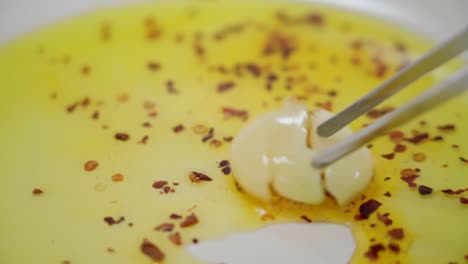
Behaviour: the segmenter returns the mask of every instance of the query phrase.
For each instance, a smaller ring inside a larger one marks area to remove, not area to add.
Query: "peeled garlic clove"
[[[232,163],[237,183],[248,193],[262,200],[269,200],[271,195],[270,189],[270,185],[273,176],[269,166],[270,158],[267,154],[267,150],[271,140],[270,139],[271,135],[269,130],[265,129],[272,121],[274,117],[274,113],[268,113],[256,119],[241,129],[232,144]]]
[[[365,147],[361,147],[334,163],[325,170],[325,188],[335,199],[339,205],[345,205],[365,190],[372,178],[374,168],[373,167],[373,159],[369,150]]]
[[[335,199],[339,205],[345,205],[362,192],[367,187],[371,180],[373,173],[373,159],[369,150],[365,147],[361,147],[331,165],[325,169],[324,187]],[[312,113],[310,126],[312,129],[309,135],[309,141],[313,149],[319,151],[340,141],[352,135],[352,130],[346,126],[333,135],[327,138],[320,137],[316,132],[318,126],[333,116],[333,114],[324,110],[319,110]]]

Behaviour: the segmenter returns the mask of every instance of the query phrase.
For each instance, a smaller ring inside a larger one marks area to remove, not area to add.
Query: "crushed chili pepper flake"
[[[248,119],[248,113],[246,110],[242,110],[229,107],[223,107],[222,110],[225,119],[229,119],[235,117],[239,118],[244,121]]]
[[[468,159],[465,158],[460,156],[459,159],[461,161],[465,163],[468,163]]]
[[[87,171],[92,171],[96,169],[99,165],[100,164],[96,161],[94,160],[90,160],[85,163],[84,168]]]
[[[154,109],[156,105],[154,102],[150,101],[145,101],[143,104],[144,109],[148,110],[149,111]]]
[[[398,254],[400,252],[400,248],[399,245],[393,242],[390,242],[388,245],[389,250],[393,252]]]
[[[77,107],[79,103],[76,102],[66,107],[66,111],[69,113],[73,113]]]
[[[468,204],[468,198],[462,197],[460,197],[460,203],[464,204]]]
[[[114,182],[122,182],[124,179],[124,175],[120,174],[122,173],[119,173],[115,174],[111,176],[111,180]]]
[[[94,111],[91,117],[91,118],[95,120],[99,119],[100,114],[99,111]]]
[[[153,183],[152,186],[152,187],[156,189],[160,189],[164,187],[168,182],[166,181],[157,181]]]
[[[147,135],[143,136],[143,138],[137,143],[142,144],[146,144],[149,138],[149,137],[150,136]]]
[[[227,160],[222,160],[219,164],[218,168],[219,167],[223,167],[230,166],[230,162]]]
[[[81,102],[81,106],[83,107],[87,107],[90,103],[91,101],[89,97],[85,97]]]
[[[196,244],[200,241],[196,238],[193,238],[192,241],[193,244]]]
[[[159,70],[161,67],[160,63],[152,61],[151,61],[147,63],[147,67],[149,70],[154,72],[155,71]]]
[[[390,230],[386,233],[392,238],[398,240],[400,240],[404,238],[404,232],[402,228],[395,228]]]
[[[154,244],[148,240],[146,239],[144,239],[140,247],[141,251],[146,255],[152,259],[154,261],[161,261],[163,260],[165,256],[163,252]]]
[[[188,216],[180,223],[180,227],[184,228],[192,226],[198,223],[199,221],[197,217],[194,213],[193,213]]]
[[[389,197],[391,197],[392,196],[390,192],[386,192],[385,194],[384,192],[384,196]]]
[[[171,191],[171,187],[169,186],[165,186],[163,189],[164,193],[166,194],[170,192]]]
[[[367,116],[372,119],[377,119],[390,112],[394,110],[396,108],[388,106],[386,107],[381,108],[383,109],[373,109],[368,112],[367,111]]]
[[[214,133],[214,128],[210,128],[207,135],[206,135],[202,138],[202,142],[205,142],[211,139],[212,137],[213,139]]]
[[[125,133],[117,133],[114,135],[115,139],[122,141],[127,141],[129,139],[129,135]]]
[[[379,220],[387,226],[388,226],[392,225],[393,221],[389,218],[389,213],[385,213],[383,214],[377,213],[377,216]]]
[[[111,247],[109,247],[105,250],[110,253],[114,253],[116,251]]]
[[[192,183],[198,183],[204,181],[212,181],[212,178],[204,174],[199,172],[191,171],[189,174],[189,178]]]
[[[443,137],[441,136],[436,136],[431,139],[433,141],[442,141],[443,139]]]
[[[455,149],[458,149],[459,147],[459,145],[457,144],[452,144],[451,147]]]
[[[174,133],[178,133],[184,130],[185,129],[184,125],[180,124],[177,125],[172,128],[172,129]]]
[[[125,219],[123,216],[122,216],[116,220],[113,219],[115,218],[108,216],[110,217],[104,217],[104,221],[110,226],[112,226],[112,225],[121,223],[126,220]]]
[[[416,162],[422,162],[426,160],[426,155],[424,153],[418,152],[416,153],[414,153],[413,156],[413,160]]]
[[[445,125],[441,125],[437,126],[437,129],[441,131],[454,131],[456,127],[454,127],[456,126],[452,124],[449,124]]]
[[[82,65],[81,71],[82,75],[86,75],[85,76],[90,74],[91,70],[90,66],[88,65],[84,65],[83,67]]]
[[[302,215],[301,218],[302,219],[308,223],[311,223],[312,221],[310,218],[304,215]]]
[[[424,185],[420,185],[418,188],[419,193],[422,195],[427,195],[431,194],[433,189],[429,187]]]
[[[371,245],[368,250],[365,254],[365,256],[371,260],[377,260],[379,257],[379,252],[384,251],[385,251],[385,247],[383,244],[379,243],[377,244]]]
[[[262,71],[260,67],[260,66],[257,65],[253,63],[247,63],[245,67],[247,70],[248,71],[255,77],[257,77],[261,76]]]
[[[182,244],[181,236],[179,232],[177,232],[170,234],[168,237],[169,239],[174,245],[179,246]]]
[[[142,126],[148,128],[152,127],[152,126],[150,122],[145,122],[141,125],[144,125]]]
[[[205,126],[201,124],[197,124],[192,127],[192,131],[196,134],[200,134],[198,135],[205,134],[208,130],[209,129]]]
[[[183,216],[173,213],[169,216],[171,219],[181,219],[182,217]]]
[[[387,154],[382,154],[381,156],[386,159],[391,160],[394,158],[395,154],[396,153],[391,153]]]
[[[381,203],[376,200],[372,199],[369,200],[360,205],[359,210],[360,216],[361,216],[366,219],[382,205]]]
[[[394,148],[394,152],[398,152],[399,153],[403,152],[408,148],[405,145],[401,144],[396,144]]]
[[[221,170],[224,175],[229,175],[231,172],[231,167],[225,167],[221,169]]]
[[[218,93],[222,93],[232,89],[237,85],[234,82],[230,81],[228,82],[224,82],[217,85],[217,91]]]
[[[174,228],[175,225],[171,223],[163,223],[153,229],[157,231],[167,232],[171,232]]]
[[[148,113],[148,117],[152,117],[153,118],[158,116],[158,113],[156,111],[152,111]]]
[[[210,146],[213,148],[218,148],[222,146],[222,142],[221,141],[217,139],[214,139],[210,141]]]
[[[418,134],[411,138],[404,138],[403,140],[414,144],[418,144],[423,141],[429,138],[429,134],[427,133],[421,133],[423,134]]]
[[[223,137],[223,140],[226,142],[230,142],[234,139],[233,138],[232,136],[228,137]]]
[[[34,188],[32,192],[32,194],[36,196],[41,195],[45,192],[43,190],[38,188]]]
[[[404,137],[404,133],[401,131],[392,131],[389,133],[389,137],[391,141],[395,143],[399,143]]]

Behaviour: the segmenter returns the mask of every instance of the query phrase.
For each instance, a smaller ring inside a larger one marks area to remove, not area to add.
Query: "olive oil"
[[[320,206],[307,206],[282,200],[266,205],[254,200],[237,187],[229,170],[222,171],[220,162],[231,158],[230,140],[249,119],[281,105],[285,97],[295,97],[313,110],[322,107],[335,113],[371,89],[432,46],[430,42],[402,29],[363,15],[311,4],[264,1],[219,1],[172,1],[135,5],[97,11],[55,24],[12,41],[0,48],[0,141],[3,148],[0,158],[2,170],[0,200],[0,261],[7,263],[152,263],[151,259],[140,250],[143,240],[148,239],[164,253],[164,263],[198,263],[184,249],[185,245],[277,223],[306,221],[340,223],[351,226],[358,247],[350,263],[375,263],[367,252],[370,246],[381,243],[387,250],[378,253],[378,263],[432,263],[463,262],[468,242],[467,230],[468,208],[458,200],[467,194],[447,195],[440,190],[468,188],[467,164],[460,159],[468,157],[464,137],[468,133],[466,104],[468,97],[463,96],[394,130],[403,131],[406,139],[427,132],[431,137],[416,145],[403,139],[404,152],[394,152],[395,145],[386,134],[370,142],[376,168],[373,181],[367,190],[347,208],[340,208],[330,197]],[[454,62],[423,78],[377,109],[395,108],[453,72],[462,63]],[[434,192],[424,196],[400,179],[402,170],[407,168],[420,169],[414,183],[431,187]],[[365,220],[359,220],[359,206],[370,199],[381,202],[381,206]],[[376,119],[365,115],[351,125],[355,131]],[[191,226],[181,227],[181,222],[193,212],[199,221]],[[400,240],[392,238],[387,232],[395,228],[402,228],[405,236]],[[168,233],[153,229],[164,223],[174,223],[174,229]],[[195,171],[212,179],[192,182],[190,177]],[[179,231],[182,246],[175,245],[169,236]],[[413,161],[414,153],[424,153],[426,160]],[[84,169],[88,161],[99,162],[93,170]],[[103,219],[107,217],[124,221],[110,225]],[[454,131],[436,127],[454,123]],[[389,243],[397,244],[401,251],[390,250]],[[393,220],[391,226],[384,223],[386,218]],[[170,218],[171,214],[181,215],[181,219]],[[392,160],[381,156],[392,153]],[[444,140],[431,140],[439,135]]]

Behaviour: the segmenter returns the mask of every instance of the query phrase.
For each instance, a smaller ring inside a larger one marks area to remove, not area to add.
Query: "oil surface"
[[[0,49],[0,140],[3,150],[0,154],[0,165],[2,169],[0,200],[0,263],[152,263],[140,248],[145,237],[165,253],[164,263],[198,263],[184,251],[184,245],[280,222],[322,221],[347,224],[352,228],[358,247],[350,263],[432,263],[465,262],[468,242],[468,205],[460,203],[467,193],[445,194],[442,189],[460,190],[468,187],[466,136],[468,132],[466,96],[461,97],[395,130],[403,132],[406,139],[399,143],[407,148],[395,153],[395,145],[386,134],[371,142],[376,168],[374,180],[364,195],[347,208],[339,208],[330,198],[322,206],[306,206],[281,200],[267,206],[251,199],[237,189],[232,176],[221,171],[219,162],[230,159],[230,140],[248,119],[281,105],[285,96],[295,96],[312,108],[322,107],[335,112],[341,109],[431,47],[430,43],[398,28],[358,14],[305,4],[264,1],[173,1],[132,6],[98,11],[54,25],[12,41]],[[460,65],[455,62],[422,79],[369,115],[361,118],[351,125],[357,130],[391,107],[397,107],[418,93],[444,78]],[[400,179],[401,169],[418,168],[415,184],[432,187],[432,193],[424,196]],[[382,204],[367,220],[358,220],[359,206],[372,198]],[[188,227],[180,227],[181,220],[168,217],[173,213],[185,217],[194,212],[200,222]],[[193,170],[213,179],[193,184],[188,177]],[[385,248],[375,261],[368,252],[370,246],[381,244]],[[163,223],[175,223],[174,231],[164,233],[153,229]],[[405,233],[402,239],[392,238],[387,231],[401,227]],[[167,237],[178,231],[183,244],[177,247]],[[100,165],[90,172],[83,167],[88,160],[96,160]],[[123,216],[123,222],[109,226],[103,218],[110,217],[116,220]],[[413,137],[427,132],[430,137],[416,144]],[[166,190],[153,187],[157,181],[167,181]],[[123,174],[123,181],[112,180],[112,175]],[[384,224],[384,212],[392,221],[391,225]]]

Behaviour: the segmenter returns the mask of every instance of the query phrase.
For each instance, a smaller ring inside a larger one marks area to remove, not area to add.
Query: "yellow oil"
[[[363,256],[372,243],[388,244],[391,240],[386,232],[391,228],[403,227],[405,234],[399,255],[387,250],[380,253],[378,263],[464,263],[468,242],[468,207],[459,202],[459,196],[443,195],[439,189],[468,187],[467,166],[458,157],[468,157],[466,142],[468,96],[463,96],[399,128],[408,135],[415,130],[445,137],[441,142],[428,141],[417,146],[405,143],[409,148],[390,161],[380,156],[391,152],[394,146],[385,135],[372,142],[376,171],[374,181],[365,193],[366,198],[348,209],[338,208],[331,199],[321,206],[305,206],[282,201],[269,205],[260,204],[237,190],[232,175],[223,176],[216,162],[230,159],[230,143],[223,141],[224,137],[234,136],[245,123],[239,118],[224,119],[222,107],[248,110],[250,119],[281,104],[284,96],[298,96],[312,109],[329,100],[333,103],[332,111],[338,111],[394,73],[405,59],[413,59],[430,48],[433,44],[404,30],[361,14],[301,3],[262,1],[170,1],[96,11],[31,33],[8,43],[0,49],[0,144],[1,189],[0,196],[0,263],[152,263],[139,249],[144,237],[153,242],[166,254],[165,263],[198,263],[182,249],[195,238],[202,241],[281,222],[303,222],[303,214],[315,222],[322,221],[347,224],[352,228],[358,247],[350,263],[374,262]],[[186,215],[193,211],[201,222],[186,229],[177,228],[182,237],[183,246],[173,246],[165,233],[154,231],[154,227],[164,222],[178,222],[168,218],[171,213]],[[422,79],[383,105],[397,107],[416,94],[444,78],[461,64],[455,62]],[[271,33],[294,38],[295,52],[285,61],[277,54],[266,56],[261,53]],[[375,212],[367,221],[354,221],[360,203],[371,198],[383,202],[378,212],[389,212],[394,224],[389,228],[377,220]],[[415,182],[433,187],[435,192],[425,198],[398,178],[402,168],[421,168],[421,175]],[[222,74],[213,70],[218,64],[231,68],[237,63],[251,63],[262,65],[262,75],[257,79],[244,70],[241,78],[232,73]],[[198,124],[214,128],[214,138],[223,142],[216,149],[191,129]],[[288,24],[277,19],[280,10],[290,18],[303,18],[307,14],[321,14],[322,22]],[[162,194],[151,186],[157,179],[180,183],[174,193]],[[247,25],[242,32],[229,34],[221,41],[213,39],[213,34],[226,27],[240,23]],[[194,184],[188,180],[189,171],[198,171],[210,176],[214,181]],[[377,53],[389,68],[382,77],[375,76],[373,58]],[[233,80],[237,85],[232,89],[221,94],[215,91],[218,83]],[[91,98],[88,107],[79,106],[70,114],[66,107],[85,98]],[[125,222],[109,227],[102,219],[107,216],[126,218]],[[265,72],[274,72],[279,78],[267,92]],[[87,160],[97,160],[100,166],[90,173],[82,168]],[[450,123],[456,124],[455,132],[440,132],[435,126]],[[149,117],[144,101],[154,101],[157,117]],[[351,124],[355,131],[373,120],[366,116]],[[423,152],[428,156],[424,162],[414,162],[412,157],[415,152]],[[113,138],[117,132],[129,133],[130,139],[124,142]],[[179,94],[167,93],[167,80],[172,80]],[[200,43],[206,52],[200,56],[194,52],[194,43]],[[365,43],[361,49],[352,48],[351,43],[358,38]],[[124,175],[123,182],[112,182],[111,178],[116,172]],[[160,70],[148,70],[148,62],[159,62]],[[172,127],[183,123],[185,130],[174,134]],[[288,76],[296,79],[288,90],[285,81]],[[137,144],[145,134],[149,136],[147,144]],[[31,194],[35,187],[45,192],[40,196]],[[350,60],[357,56],[361,63],[356,66]],[[101,114],[96,121],[90,117],[97,111]],[[335,98],[326,94],[331,90],[338,92]],[[152,128],[142,127],[143,122],[151,122]],[[405,53],[398,48],[398,43],[405,45]],[[389,190],[393,197],[382,195]]]

